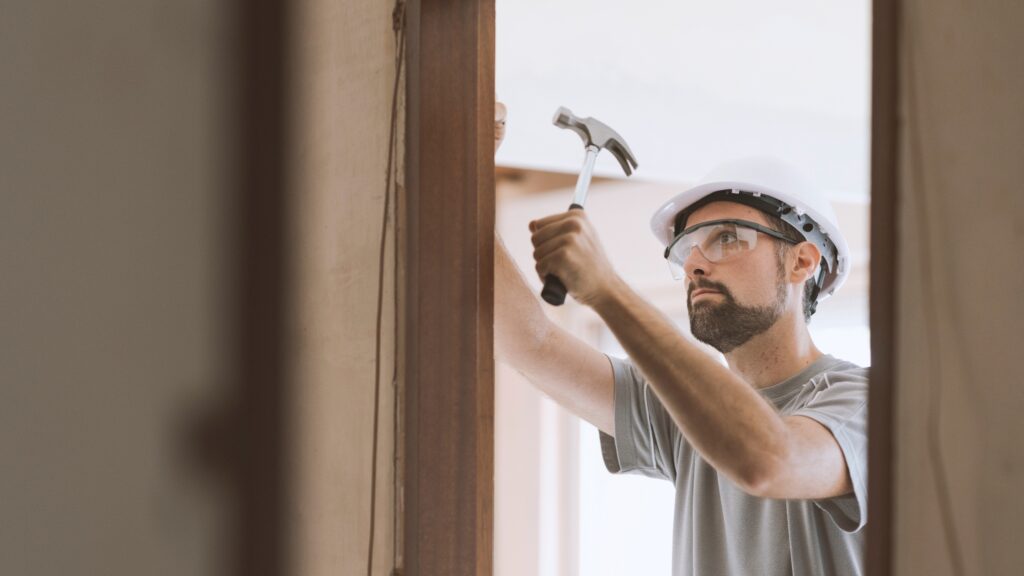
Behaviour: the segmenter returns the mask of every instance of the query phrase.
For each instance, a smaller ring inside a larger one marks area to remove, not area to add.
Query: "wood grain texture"
[[[404,574],[488,574],[492,573],[493,489],[493,268],[494,182],[493,152],[494,0],[422,0],[408,5],[406,217],[407,282],[405,480]]]

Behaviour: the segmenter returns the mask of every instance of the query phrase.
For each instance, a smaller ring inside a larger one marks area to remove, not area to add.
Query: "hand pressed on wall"
[[[495,102],[495,151],[496,153],[504,138],[506,129],[506,124],[507,108],[502,102]]]

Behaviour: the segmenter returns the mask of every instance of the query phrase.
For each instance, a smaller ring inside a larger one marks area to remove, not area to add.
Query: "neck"
[[[729,367],[751,385],[758,389],[776,384],[798,373],[822,356],[822,352],[814,345],[802,315],[788,314],[779,319],[769,330],[752,338],[746,343],[725,355]]]

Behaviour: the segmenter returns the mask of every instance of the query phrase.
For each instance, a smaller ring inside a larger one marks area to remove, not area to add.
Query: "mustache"
[[[687,294],[688,298],[691,297],[693,292],[697,289],[702,289],[713,290],[722,293],[727,299],[731,299],[732,297],[731,293],[726,286],[720,283],[704,279],[699,279],[691,282],[687,290]]]

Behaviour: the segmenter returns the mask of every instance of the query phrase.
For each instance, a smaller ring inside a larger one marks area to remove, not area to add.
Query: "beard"
[[[729,352],[749,341],[753,337],[763,333],[773,326],[785,310],[786,287],[783,279],[779,278],[775,302],[761,306],[748,306],[739,304],[729,290],[722,284],[705,280],[700,280],[690,284],[687,296],[687,307],[689,314],[691,332],[696,339],[709,345],[724,354]],[[703,302],[694,305],[690,296],[697,287],[718,291],[725,300],[719,303]]]

